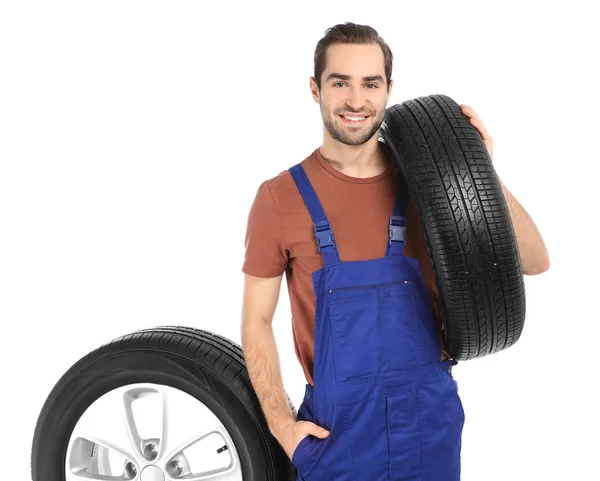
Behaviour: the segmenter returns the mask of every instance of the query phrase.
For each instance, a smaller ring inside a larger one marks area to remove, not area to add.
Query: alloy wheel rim
[[[93,480],[98,481],[174,481],[178,480],[195,481],[242,481],[242,471],[238,453],[228,431],[217,416],[204,403],[182,390],[165,385],[150,383],[136,383],[119,387],[106,393],[94,401],[78,419],[68,442],[65,471],[65,481]]]

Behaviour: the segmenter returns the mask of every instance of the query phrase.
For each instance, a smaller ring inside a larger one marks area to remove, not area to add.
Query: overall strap
[[[386,251],[386,256],[391,255],[403,255],[406,236],[406,209],[409,198],[409,193],[402,172],[400,172],[396,189],[396,199],[393,214],[390,218],[389,225],[389,232],[388,245]]]
[[[300,163],[288,169],[292,176],[314,223],[314,228],[317,244],[321,253],[325,266],[337,265],[340,261],[332,229],[314,189],[307,176],[305,171]]]

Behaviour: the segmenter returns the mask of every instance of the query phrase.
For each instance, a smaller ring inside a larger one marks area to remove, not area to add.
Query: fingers
[[[485,140],[491,141],[491,137],[488,132],[484,125],[482,120],[475,111],[472,107],[466,104],[460,104],[461,111],[469,118],[471,124],[478,129],[484,141]]]
[[[330,433],[328,430],[310,421],[299,421],[297,430],[296,428],[296,433],[302,436],[312,435],[322,439],[328,437]]]
[[[309,422],[310,426],[309,427],[309,434],[311,434],[317,437],[322,438],[326,438],[330,433],[329,431],[311,422]]]

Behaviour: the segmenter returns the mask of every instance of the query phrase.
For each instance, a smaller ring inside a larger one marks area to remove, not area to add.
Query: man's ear
[[[317,104],[318,102],[319,104],[319,97],[320,93],[316,84],[315,78],[311,76],[309,80],[311,93],[313,98]]]
[[[394,80],[390,79],[390,81],[387,95],[386,100],[386,105],[389,101],[389,99],[391,95],[394,82]]]

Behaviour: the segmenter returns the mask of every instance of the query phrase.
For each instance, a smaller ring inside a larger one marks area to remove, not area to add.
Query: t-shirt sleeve
[[[245,255],[242,270],[245,274],[257,277],[276,277],[282,275],[287,268],[289,257],[289,252],[284,234],[282,218],[266,180],[259,187],[249,212],[245,240]]]

